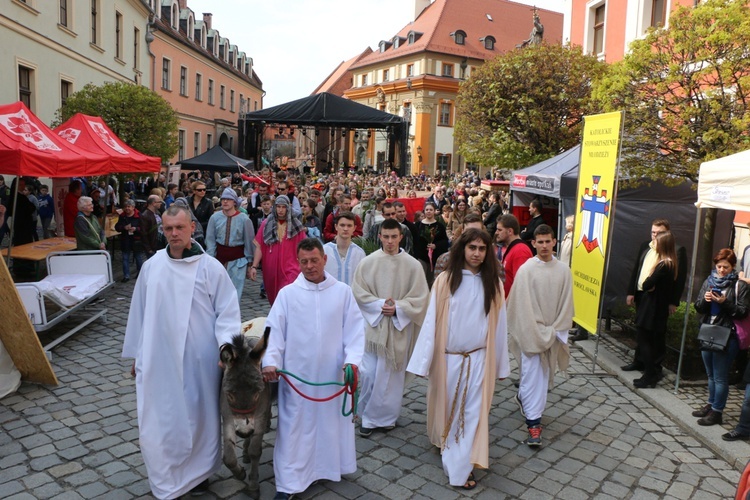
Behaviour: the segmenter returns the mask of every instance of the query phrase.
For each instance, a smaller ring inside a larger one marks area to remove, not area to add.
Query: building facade
[[[698,0],[566,0],[567,7],[564,39],[582,47],[585,53],[597,55],[601,59],[611,63],[622,59],[627,52],[631,42],[644,37],[650,27],[668,26],[670,12],[680,6],[693,6]]]
[[[423,170],[432,175],[436,171],[456,171],[465,168],[466,162],[458,153],[453,138],[453,127],[455,123],[455,102],[461,82],[470,77],[473,70],[488,60],[516,47],[532,37],[534,9],[530,6],[503,0],[415,0],[415,19],[392,37],[381,41],[375,51],[351,66],[353,84],[343,95],[353,100],[406,118],[410,123],[408,139],[406,172],[417,173]],[[360,166],[372,165],[379,168],[389,153],[388,134],[374,131],[354,137],[349,160]],[[563,14],[537,9],[544,32],[544,40],[549,43],[562,42]]]
[[[21,100],[47,124],[51,124],[57,111],[68,96],[89,83],[98,85],[112,81],[147,82],[151,77],[151,67],[146,38],[148,28],[149,8],[142,0],[9,0],[0,0],[0,33],[4,48],[0,53],[0,73],[4,74],[4,85],[0,87],[0,102],[7,103]]]
[[[198,155],[217,144],[233,154],[238,154],[238,121],[244,113],[262,109],[262,83],[253,69],[253,59],[213,28],[211,13],[205,13],[200,20],[196,19],[195,14],[187,5],[187,0],[147,0],[155,13],[151,23],[152,38],[149,44],[152,66],[150,88],[164,97],[178,113],[180,119],[179,134],[179,150],[172,163]]]

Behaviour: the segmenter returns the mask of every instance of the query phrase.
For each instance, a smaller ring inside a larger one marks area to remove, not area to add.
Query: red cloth
[[[533,256],[531,250],[526,243],[521,241],[511,247],[503,259],[503,265],[505,273],[504,289],[506,300],[509,296],[515,275],[520,267],[530,258]]]
[[[335,218],[333,212],[327,217],[323,232],[324,241],[329,242],[334,240],[337,234],[335,229],[334,222]],[[355,229],[352,237],[357,237],[363,235],[363,225],[360,217],[355,214]]]
[[[78,211],[77,204],[80,196],[69,192],[64,199],[63,213],[64,233],[66,237],[76,238],[74,226]]]
[[[427,198],[390,198],[386,200],[390,202],[395,202],[397,201],[403,203],[405,207],[407,212],[406,219],[411,222],[414,222],[414,213],[417,211],[422,211],[424,207],[425,202]]]
[[[298,277],[300,270],[297,258],[297,246],[300,241],[306,238],[306,232],[302,231],[292,238],[283,240],[269,247],[263,240],[265,226],[269,219],[265,219],[261,224],[256,234],[255,239],[259,246],[262,253],[261,265],[263,273],[263,279],[269,303],[273,304],[281,288],[291,283]]]

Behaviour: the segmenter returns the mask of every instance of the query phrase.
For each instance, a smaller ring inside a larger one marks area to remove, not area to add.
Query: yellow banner
[[[597,333],[597,322],[600,304],[603,293],[603,277],[609,240],[610,216],[616,180],[622,117],[622,112],[585,116],[581,153],[577,193],[578,206],[575,219],[571,268],[573,276],[574,321],[591,333]]]

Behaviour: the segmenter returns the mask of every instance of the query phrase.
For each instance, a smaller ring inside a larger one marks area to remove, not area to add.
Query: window
[[[183,130],[179,130],[178,133],[178,143],[179,147],[178,152],[178,157],[179,161],[181,161],[185,159],[185,131]]]
[[[198,101],[202,101],[202,75],[198,73],[196,73],[195,95],[195,99]]]
[[[208,104],[210,105],[214,105],[214,81],[211,79],[209,79],[208,84]]]
[[[411,123],[411,117],[412,113],[411,102],[404,102],[403,105],[403,117],[406,119],[407,123]]]
[[[385,69],[384,71],[383,69],[383,81],[386,82],[390,80],[390,71],[389,69]]]
[[[221,109],[225,109],[226,86],[222,85],[220,87],[220,107]]]
[[[439,109],[439,119],[438,126],[452,126],[452,103],[448,102],[441,102]]]
[[[134,28],[134,40],[133,47],[134,51],[133,60],[133,68],[137,70],[140,68],[140,31],[138,28]]]
[[[666,8],[667,0],[651,0],[651,27],[664,27],[666,19]]]
[[[194,157],[199,155],[200,143],[200,132],[195,132],[194,135],[194,142],[193,155]]]
[[[72,83],[65,80],[61,80],[61,88],[60,86],[61,94],[61,106],[64,106],[69,96],[72,92]]]
[[[98,8],[98,0],[91,0],[91,20],[90,18],[91,26],[91,38],[90,42],[95,45],[98,45],[99,41],[98,32],[98,25],[99,21]]]
[[[243,94],[241,93],[240,92],[239,99],[239,112],[242,113],[245,111],[245,105],[246,101]]]
[[[457,31],[453,33],[454,40],[456,44],[461,45],[465,45],[466,32],[465,34],[465,32],[461,30],[457,30]]]
[[[416,39],[415,33],[414,32],[410,32],[408,35],[408,44],[410,45],[414,43]]]
[[[437,154],[436,161],[436,169],[441,171],[445,170],[446,171],[450,171],[451,161],[451,154]]]
[[[182,66],[180,69],[180,95],[183,96],[187,96],[187,71],[188,71],[186,67]]]
[[[407,77],[411,77],[414,76],[414,64],[408,64],[406,68],[406,75]]]
[[[206,148],[207,150],[211,148],[213,145],[213,135],[209,133],[207,136]]]
[[[171,72],[171,62],[168,58],[163,58],[162,79],[162,89],[166,90],[170,90]]]
[[[179,14],[178,5],[174,2],[171,9],[171,27],[176,30],[178,29],[179,25]]]
[[[123,54],[123,42],[122,38],[123,18],[122,14],[116,11],[115,16],[115,58],[122,60]]]
[[[454,65],[452,64],[443,62],[442,65],[442,76],[449,77],[453,77],[453,75]]]
[[[19,73],[18,77],[19,87],[19,100],[25,104],[30,109],[32,109],[32,76],[33,70],[30,68],[19,66]]]
[[[230,112],[235,112],[235,92],[234,90],[230,90]]]
[[[603,4],[595,9],[594,15],[593,36],[592,54],[601,54],[604,50],[604,38],[605,16],[605,9],[606,5]]]
[[[59,24],[65,27],[69,27],[69,19],[68,0],[60,0],[60,11]]]
[[[496,41],[494,37],[490,36],[487,36],[480,39],[480,41],[484,43],[484,48],[487,50],[494,50],[494,48]]]
[[[361,81],[362,81],[361,86],[367,86],[368,84],[368,76],[369,75],[365,74],[363,76],[362,74]]]
[[[257,111],[258,109],[258,101],[256,101],[258,100],[254,101],[254,111]]]

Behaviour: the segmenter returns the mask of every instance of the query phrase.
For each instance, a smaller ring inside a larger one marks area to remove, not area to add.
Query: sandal
[[[473,472],[469,474],[469,476],[466,483],[464,485],[459,488],[461,488],[465,490],[472,490],[477,487],[477,482],[475,479]]]

